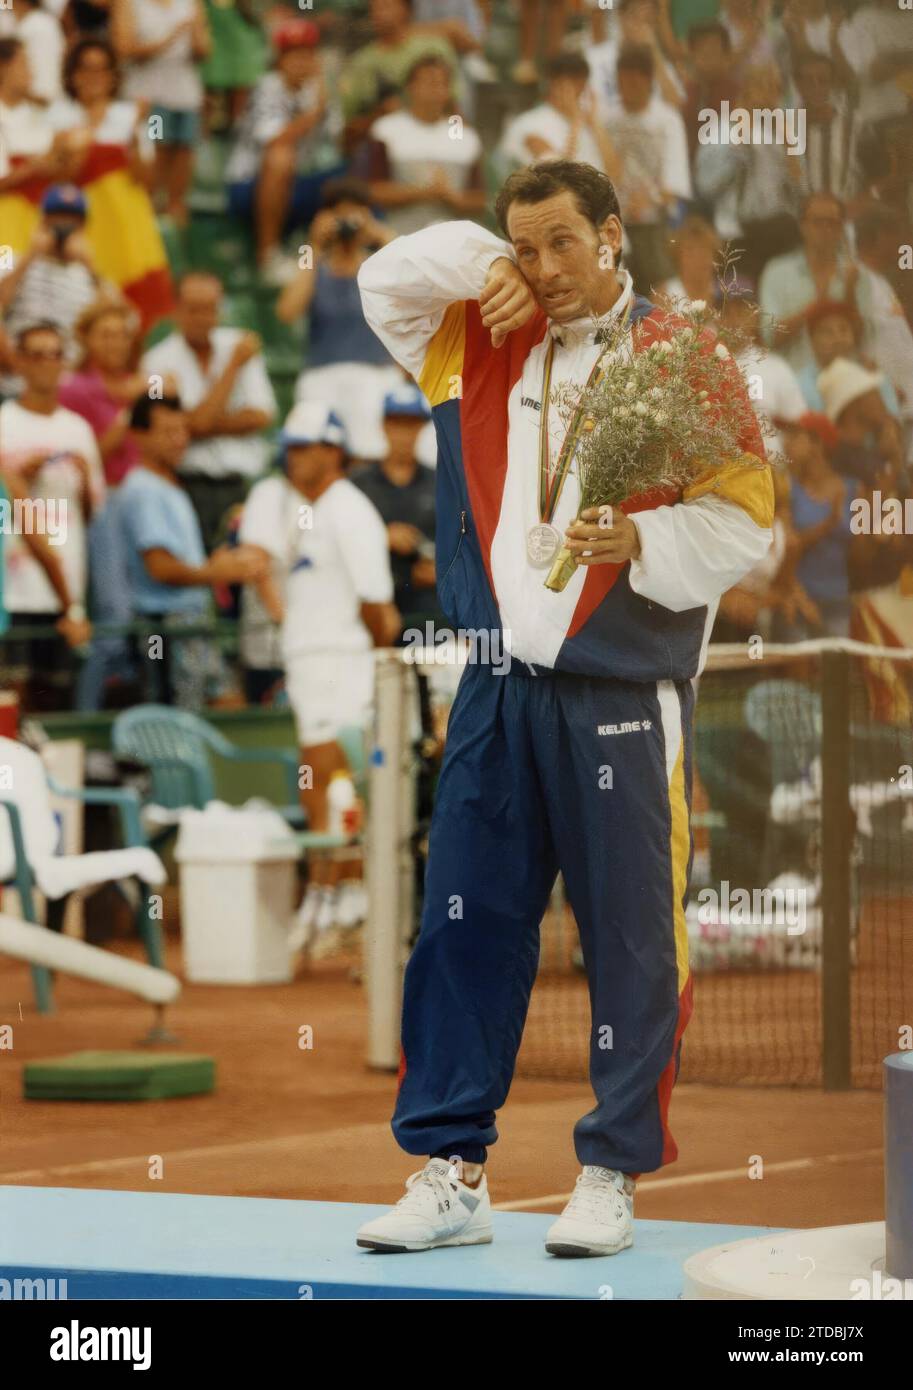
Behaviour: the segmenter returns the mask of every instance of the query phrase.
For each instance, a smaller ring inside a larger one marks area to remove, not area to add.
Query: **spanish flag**
[[[144,330],[173,308],[172,282],[167,257],[148,193],[133,177],[129,169],[127,151],[119,145],[92,144],[79,173],[66,179],[82,187],[88,206],[86,234],[99,276],[114,283],[139,311]],[[0,223],[4,239],[16,256],[26,250],[40,217],[40,203],[52,180],[34,178],[0,197]]]

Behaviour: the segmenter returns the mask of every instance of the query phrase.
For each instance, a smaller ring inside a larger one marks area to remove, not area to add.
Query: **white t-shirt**
[[[145,99],[156,106],[175,111],[199,111],[203,100],[203,86],[198,64],[193,57],[191,32],[185,28],[163,50],[143,61],[129,60],[125,65],[123,88],[125,96],[135,99]],[[193,19],[195,15],[195,0],[128,0],[129,7],[137,41],[143,44],[158,43],[173,34],[177,25]]]
[[[17,37],[25,47],[31,76],[31,93],[42,101],[52,101],[61,93],[61,72],[65,48],[64,34],[59,19],[40,8],[31,10],[19,19],[6,7],[0,9],[0,38]]]
[[[209,393],[226,368],[235,345],[243,335],[243,329],[217,326],[212,335],[212,351],[206,374],[202,369],[198,358],[179,331],[172,333],[144,355],[141,366],[144,373],[176,376],[182,405],[185,410],[194,410]],[[267,467],[269,444],[260,434],[214,436],[196,440],[186,449],[180,472],[217,478],[234,476],[255,477]],[[262,354],[258,354],[245,363],[236,376],[226,407],[228,412],[250,409],[262,410],[275,418],[277,407]]]
[[[620,101],[612,107],[607,119],[608,133],[621,156],[623,169],[615,184],[626,221],[656,222],[664,218],[661,193],[669,193],[681,199],[691,199],[692,193],[686,131],[681,115],[675,108],[654,95],[642,112],[628,112]],[[634,191],[645,193],[653,205],[646,216],[634,220],[626,206]]]
[[[749,399],[759,420],[772,426],[774,418],[790,422],[796,421],[807,412],[808,407],[795,372],[785,358],[763,348],[753,347],[738,355],[736,360],[748,384]],[[769,453],[782,452],[783,444],[780,432],[772,429],[765,433],[765,444]]]
[[[53,134],[44,108],[30,101],[23,101],[12,107],[0,100],[0,178],[8,176],[12,158],[16,156],[33,157],[46,153],[51,146]]]
[[[435,122],[420,121],[408,111],[400,110],[388,114],[375,121],[370,129],[370,138],[385,147],[387,171],[371,171],[379,177],[386,176],[398,183],[421,186],[432,181],[435,175],[443,175],[457,191],[465,191],[470,185],[472,174],[482,155],[481,140],[473,127],[464,122],[458,127],[452,126],[450,118],[444,117]],[[398,233],[405,234],[451,216],[451,210],[442,202],[428,201],[388,210],[387,221]]]
[[[347,479],[338,479],[312,504],[283,477],[274,474],[253,488],[245,503],[239,535],[241,541],[265,549],[285,571],[285,619],[281,636],[285,661],[312,652],[369,650],[373,641],[359,614],[362,603],[392,603],[394,593],[386,529],[380,514],[367,497]]]
[[[909,52],[913,46],[913,26],[909,9],[889,8],[881,3],[865,5],[854,12],[838,29],[838,41],[846,59],[859,81],[859,103],[857,117],[860,122],[875,120],[904,113],[908,106],[908,99],[893,80],[873,79],[869,74],[876,59],[900,51]]]
[[[113,100],[108,105],[100,122],[91,132],[94,144],[118,146],[128,148],[132,146],[135,134],[139,136],[137,148],[143,160],[151,160],[154,155],[154,146],[148,134],[147,122],[140,121],[140,107],[133,101]],[[48,111],[48,120],[54,131],[77,129],[88,125],[88,115],[80,104],[67,95],[52,103]]]
[[[500,148],[502,157],[523,166],[546,158],[564,156],[571,136],[571,122],[550,103],[544,103],[512,119],[506,126]],[[578,132],[575,150],[570,157],[578,161],[590,164],[604,173],[604,167],[599,148],[590,131],[581,128]],[[525,142],[531,136],[545,140],[553,151],[553,155],[535,156]]]
[[[88,463],[91,493],[96,507],[102,501],[105,488],[102,467],[93,431],[84,418],[60,406],[49,416],[24,409],[17,401],[9,400],[0,405],[0,434],[4,466],[13,474],[34,453],[80,454]],[[85,601],[87,570],[85,523],[81,502],[81,476],[77,467],[64,456],[43,465],[27,487],[30,497],[56,503],[56,518],[65,539],[61,545],[51,544],[62,566],[74,602]],[[18,534],[4,537],[4,603],[11,613],[35,613],[60,612],[61,604],[41,566]],[[50,522],[51,511],[48,505],[47,515]]]

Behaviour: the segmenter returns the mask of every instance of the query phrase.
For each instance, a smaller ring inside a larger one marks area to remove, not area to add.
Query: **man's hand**
[[[536,302],[519,269],[505,257],[500,257],[493,262],[478,301],[484,326],[489,329],[493,348],[499,347],[511,332],[527,323],[536,310]]]
[[[411,583],[417,588],[433,587],[436,582],[436,573],[434,561],[426,558],[420,558],[414,562],[410,574]]]
[[[239,369],[258,354],[261,350],[262,344],[259,335],[254,332],[244,332],[235,345],[232,351],[230,362],[235,369]]]
[[[63,616],[55,624],[56,629],[66,642],[70,649],[82,647],[90,641],[92,633],[91,624],[85,619],[73,619]]]
[[[409,556],[417,553],[422,537],[417,528],[407,523],[399,522],[391,522],[387,526],[389,548],[393,553],[403,556]]]
[[[269,562],[264,552],[258,547],[243,544],[235,547],[224,545],[213,551],[206,565],[207,582],[213,585],[254,582],[268,573]]]
[[[565,544],[580,564],[585,566],[603,563],[622,564],[629,560],[638,558],[641,552],[640,537],[636,525],[619,510],[605,505],[585,510],[578,521],[567,528]]]

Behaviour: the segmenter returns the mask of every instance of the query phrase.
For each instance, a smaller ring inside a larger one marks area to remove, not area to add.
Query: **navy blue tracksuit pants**
[[[508,675],[480,665],[467,666],[452,709],[431,831],[422,926],[406,971],[402,1035],[404,1062],[392,1129],[401,1147],[411,1154],[445,1153],[480,1163],[497,1137],[495,1116],[508,1095],[538,962],[540,924],[559,869],[578,924],[592,1007],[590,1077],[597,1104],[574,1127],[577,1160],[635,1174],[656,1169],[678,1156],[666,1119],[691,997],[684,905],[691,854],[689,820],[693,688],[690,681],[642,683],[551,672],[535,673],[515,662]]]

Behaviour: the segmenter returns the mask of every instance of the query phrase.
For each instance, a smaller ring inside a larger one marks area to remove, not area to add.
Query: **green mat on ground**
[[[150,1100],[212,1092],[215,1084],[215,1062],[206,1055],[174,1052],[149,1054],[123,1051],[83,1051],[26,1064],[24,1071],[24,1094],[26,1099],[49,1100]]]

